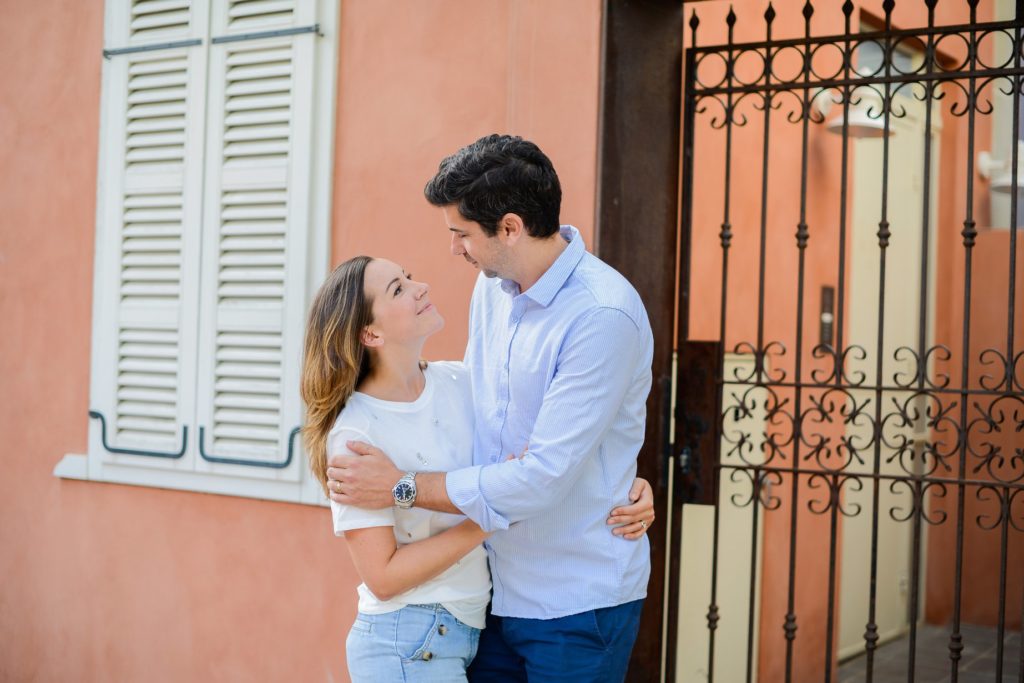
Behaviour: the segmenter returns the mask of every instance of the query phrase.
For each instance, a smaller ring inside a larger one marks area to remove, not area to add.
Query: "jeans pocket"
[[[602,646],[607,650],[610,646],[610,642],[605,633],[602,629],[598,613],[602,611],[596,609],[589,612],[593,623],[593,628],[596,639],[600,642]]]
[[[395,638],[395,645],[397,653],[404,661],[420,660],[429,649],[432,640],[438,629],[440,615],[437,610],[412,606],[407,606],[398,611]]]
[[[372,633],[372,621],[364,615],[358,613],[351,630],[358,633]]]

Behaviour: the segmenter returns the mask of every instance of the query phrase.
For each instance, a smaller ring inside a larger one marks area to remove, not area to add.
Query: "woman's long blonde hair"
[[[357,256],[346,261],[335,269],[321,287],[314,298],[306,327],[300,393],[306,408],[306,421],[301,432],[312,470],[327,495],[327,438],[339,413],[370,369],[370,355],[360,338],[365,327],[373,322],[371,299],[365,294],[364,277],[367,264],[373,259],[366,256]]]

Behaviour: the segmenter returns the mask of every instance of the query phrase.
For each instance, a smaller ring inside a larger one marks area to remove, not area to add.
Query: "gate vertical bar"
[[[719,312],[719,344],[716,399],[715,403],[718,414],[714,419],[722,420],[725,390],[725,369],[726,319],[729,279],[729,248],[732,243],[732,227],[730,213],[732,194],[732,152],[733,94],[731,88],[735,76],[732,47],[736,25],[736,15],[731,6],[726,17],[727,43],[726,82],[730,87],[726,100],[725,129],[725,191],[722,222],[719,239],[722,249],[722,291]],[[708,625],[718,625],[718,559],[719,535],[721,519],[720,502],[715,505],[713,536],[714,534],[714,559],[712,565],[712,606],[708,612]],[[715,469],[715,494],[717,502],[722,471],[721,438],[716,448]],[[746,670],[746,680],[751,681],[751,643],[748,641],[748,666]],[[710,657],[709,672],[713,671],[715,653],[713,648]],[[757,541],[757,519],[754,524],[754,540]],[[755,594],[751,592],[751,603]]]
[[[883,67],[885,80],[882,106],[883,124],[883,141],[881,196],[881,213],[877,235],[879,248],[879,278],[875,373],[874,411],[872,508],[869,598],[869,618],[865,634],[867,657],[867,683],[872,683],[874,674],[874,655],[879,637],[876,619],[877,597],[879,525],[882,447],[882,414],[884,361],[886,272],[886,252],[891,234],[888,219],[888,183],[892,101],[893,95],[890,81],[893,58],[893,46],[891,37],[894,0],[885,0],[883,7],[885,14],[885,29],[883,51]]]
[[[843,117],[841,139],[841,177],[839,219],[839,241],[837,289],[836,332],[834,342],[835,356],[834,380],[836,387],[842,387],[844,380],[844,337],[846,286],[846,254],[849,150],[849,111],[852,88],[844,84],[842,94]],[[842,9],[844,16],[843,53],[843,80],[849,82],[852,66],[851,19],[854,8],[852,0],[845,0]],[[791,666],[791,652],[787,652],[787,672]]]
[[[689,312],[692,265],[692,248],[694,228],[693,207],[694,197],[695,139],[695,125],[697,105],[696,84],[696,49],[698,42],[699,17],[694,9],[688,22],[690,30],[690,45],[684,55],[684,89],[681,203],[679,257],[679,287],[680,293],[678,305],[677,338],[680,355],[684,350],[689,337]],[[709,644],[708,649],[708,682],[713,683],[715,640],[718,618],[717,593],[719,528],[719,509],[716,503],[713,508],[711,563],[711,595],[707,615]],[[712,496],[716,496],[718,485],[718,444],[711,453],[713,474]],[[674,522],[681,538],[682,514]],[[677,433],[682,406],[677,404]],[[680,368],[686,364],[681,357],[678,363]],[[677,643],[669,643],[670,647],[675,647]]]
[[[1005,605],[1006,597],[1008,537],[1010,508],[1010,487],[1004,486],[994,490],[999,499],[1000,507],[1000,550],[998,612],[997,625],[996,662],[996,673],[995,680],[1002,683],[1003,679],[1003,666],[1005,627]]]
[[[966,164],[967,185],[964,227],[962,231],[964,250],[964,292],[961,355],[960,418],[959,425],[959,459],[957,491],[957,514],[953,614],[953,629],[949,641],[951,683],[957,683],[959,676],[959,662],[963,648],[963,638],[960,632],[961,612],[965,501],[965,479],[967,474],[968,436],[968,399],[969,393],[972,260],[973,247],[977,233],[973,213],[974,191],[974,162],[976,95],[977,32],[972,28],[969,33],[968,58],[970,73],[968,80],[966,111],[968,119],[968,130]],[[966,0],[970,10],[970,26],[975,26],[978,0]]]
[[[919,289],[918,364],[916,382],[918,392],[925,392],[928,370],[928,317],[930,270],[932,138],[932,104],[935,88],[939,86],[930,79],[937,57],[934,35],[929,31],[934,27],[936,0],[925,0],[928,13],[928,33],[924,60],[924,90],[925,114],[922,209],[920,279]],[[908,669],[908,681],[913,682],[915,678],[920,582],[922,517],[925,513],[921,478],[915,476],[913,491],[915,506],[912,535],[909,618]],[[925,456],[922,452],[922,462]]]
[[[1014,58],[1014,73],[1011,77],[1011,95],[1013,99],[1013,133],[1011,159],[1011,186],[1013,190],[1010,209],[1010,244],[1009,283],[1007,349],[1007,366],[1006,391],[1012,393],[1015,388],[1015,366],[1014,331],[1015,323],[1014,316],[1016,280],[1016,253],[1020,198],[1019,193],[1019,152],[1021,106],[1021,99],[1024,95],[1024,76],[1019,75],[1021,64],[1021,55],[1024,50],[1024,0],[1017,0],[1015,11],[1016,23],[1012,47]],[[1024,597],[1021,598],[1021,625],[1018,668],[1018,683],[1024,683]]]
[[[1024,76],[1020,76],[1022,51],[1024,51],[1024,33],[1021,26],[1024,21],[1024,0],[1017,0],[1015,16],[1017,22],[1013,37],[1013,56],[1014,72],[1011,76],[1012,118],[1011,161],[1011,197],[1010,208],[1009,288],[1008,309],[1006,368],[1006,392],[1014,391],[1015,345],[1016,255],[1019,204],[1021,199],[1019,171],[1021,100],[1024,95]]]

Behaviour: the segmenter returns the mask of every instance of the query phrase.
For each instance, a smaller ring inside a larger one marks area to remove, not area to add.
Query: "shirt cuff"
[[[508,529],[509,521],[504,517],[488,506],[480,489],[480,474],[483,466],[473,466],[448,472],[445,478],[446,491],[451,502],[467,517],[479,525],[483,531],[489,532]]]

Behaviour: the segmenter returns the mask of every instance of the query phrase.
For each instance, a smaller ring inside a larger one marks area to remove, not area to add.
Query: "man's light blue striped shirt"
[[[636,458],[644,438],[645,406],[651,384],[652,332],[641,298],[626,279],[586,250],[577,229],[563,225],[561,235],[569,243],[555,262],[528,291],[520,293],[516,283],[479,276],[473,295],[466,360],[472,378],[476,421],[473,465],[447,474],[447,493],[454,504],[486,530],[497,531],[486,544],[494,589],[492,609],[496,615],[548,619],[645,598],[651,564],[648,539],[629,541],[613,535],[605,521],[612,507],[628,503],[628,492],[636,471]],[[529,443],[529,451],[521,460],[505,461],[509,453],[519,453]]]

